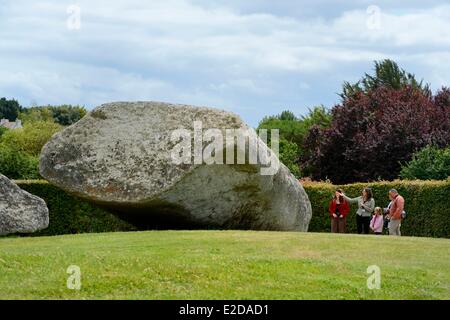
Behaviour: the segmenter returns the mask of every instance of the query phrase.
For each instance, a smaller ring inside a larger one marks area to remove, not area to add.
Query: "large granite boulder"
[[[11,233],[31,233],[48,227],[49,221],[49,214],[48,209],[44,200],[21,189],[13,182],[0,173],[0,235],[5,235]]]
[[[55,185],[77,196],[112,210],[135,224],[151,228],[165,227],[190,228],[224,228],[270,230],[289,230],[306,231],[311,217],[311,207],[307,194],[292,174],[273,154],[269,156],[273,163],[278,162],[277,170],[267,173],[261,171],[268,168],[267,161],[239,164],[205,164],[219,153],[218,148],[198,162],[195,157],[208,145],[208,141],[200,141],[200,150],[194,141],[197,134],[213,128],[226,135],[228,130],[236,129],[248,132],[253,131],[237,116],[229,112],[208,108],[153,102],[118,102],[105,104],[96,108],[75,124],[54,135],[42,150],[40,162],[40,174]],[[192,155],[186,152],[188,161],[174,162],[174,150],[181,144],[174,137],[174,133],[182,128],[193,134],[187,137],[194,144]],[[234,147],[234,154],[227,150],[227,140],[222,142],[223,160],[229,156],[236,162],[238,152],[250,147]],[[265,155],[270,154],[265,143],[258,138],[256,142]],[[200,132],[197,122],[201,121]]]

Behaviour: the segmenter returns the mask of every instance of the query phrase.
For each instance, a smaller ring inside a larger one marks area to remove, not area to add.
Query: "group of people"
[[[405,199],[398,193],[396,189],[391,189],[389,192],[390,203],[386,208],[376,207],[371,188],[363,188],[361,196],[355,198],[351,198],[345,195],[342,189],[337,189],[329,205],[329,209],[331,220],[331,232],[338,233],[346,233],[346,218],[350,210],[350,203],[357,203],[358,207],[356,214],[357,234],[369,234],[370,230],[375,234],[379,235],[383,234],[383,229],[386,227],[389,231],[389,235],[401,236],[400,228],[402,219],[405,214],[404,209]]]

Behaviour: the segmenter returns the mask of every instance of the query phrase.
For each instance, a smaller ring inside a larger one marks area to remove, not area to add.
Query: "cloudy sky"
[[[236,112],[251,125],[256,125],[264,115],[276,114],[285,109],[289,109],[300,115],[306,113],[309,107],[320,104],[330,107],[339,101],[338,93],[344,80],[354,81],[373,68],[373,60],[388,58],[396,60],[402,67],[428,82],[434,90],[450,83],[450,4],[446,1],[427,0],[381,1],[342,1],[232,0],[224,1],[202,0],[154,0],[44,1],[2,0],[0,7],[0,96],[18,99],[23,106],[51,104],[81,104],[90,109],[105,102],[136,100],[154,100],[216,107]]]

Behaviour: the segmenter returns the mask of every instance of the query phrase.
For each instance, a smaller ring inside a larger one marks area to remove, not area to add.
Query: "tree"
[[[321,127],[328,127],[331,122],[331,112],[323,106],[317,106],[309,110],[307,115],[299,117],[296,117],[292,111],[284,111],[280,114],[275,116],[266,117],[258,124],[258,129],[279,129],[280,139],[284,139],[290,142],[294,142],[301,148],[303,141],[311,126],[318,125]]]
[[[46,121],[51,120],[61,125],[66,126],[70,125],[78,121],[85,116],[87,112],[85,108],[81,106],[64,105],[54,106],[49,106],[42,106],[27,108],[23,110],[20,115],[20,119],[24,122],[37,121]]]
[[[0,101],[0,119],[4,119],[3,118],[7,119],[11,121],[15,121],[22,110],[22,108],[18,102],[19,101],[13,100],[15,99],[9,100],[5,98],[1,98]]]
[[[292,112],[288,110],[284,110],[278,117],[279,119],[283,121],[296,121],[297,119],[293,112]]]
[[[434,97],[434,104],[438,107],[446,109],[450,108],[450,88],[444,87],[442,87],[436,94]]]
[[[30,107],[32,108],[27,108],[22,111],[19,115],[19,119],[21,119],[23,123],[27,123],[43,121],[47,121],[54,122],[53,114],[51,110],[50,110],[46,107]]]
[[[49,108],[52,112],[54,120],[58,123],[64,126],[68,126],[78,121],[87,114],[85,107],[80,106],[64,105],[58,106],[50,106]]]
[[[410,180],[414,179],[427,180],[431,179],[440,180],[447,179],[450,175],[450,148],[441,149],[435,146],[429,145],[414,154],[411,161],[402,166],[400,174],[401,178]]]
[[[291,171],[295,176],[300,177],[301,173],[299,166],[299,162],[303,147],[303,141],[311,126],[316,125],[323,129],[331,124],[331,112],[323,106],[317,106],[312,109],[311,108],[306,116],[296,117],[292,111],[284,111],[280,114],[275,116],[265,117],[259,124],[258,129],[266,129],[268,130],[275,129],[279,130],[280,141],[279,150],[280,159]]]
[[[299,160],[299,148],[296,143],[287,141],[288,140],[281,139],[279,145],[280,155],[279,153],[279,158],[282,163],[288,167],[291,172],[295,177],[300,178],[301,174],[300,168],[298,164]]]
[[[366,73],[364,77],[356,83],[352,84],[348,82],[344,82],[343,87],[343,91],[340,95],[343,100],[345,100],[356,96],[361,93],[367,94],[371,91],[381,87],[385,87],[397,90],[407,86],[420,90],[425,95],[430,96],[431,94],[429,84],[424,84],[423,81],[417,81],[414,75],[400,68],[397,63],[388,59],[380,61],[375,61],[375,75],[370,75]]]
[[[330,128],[321,129],[316,126],[311,128],[304,144],[303,171],[316,179],[330,179],[336,184],[381,179],[391,180],[398,177],[402,163],[409,161],[415,151],[428,145],[433,144],[443,148],[449,145],[450,137],[448,107],[436,106],[434,98],[429,96],[417,87],[407,85],[399,89],[395,89],[387,86],[380,86],[370,89],[367,93],[361,92],[351,97],[345,98],[342,104],[336,106],[332,109],[333,119]],[[437,96],[443,95],[439,92]]]
[[[300,143],[303,136],[306,132],[303,125],[292,112],[288,111],[284,111],[280,114],[275,116],[265,117],[258,125],[257,129],[266,129],[268,130],[275,129],[279,130],[280,139],[282,139],[293,142]]]
[[[331,111],[327,109],[322,105],[321,105],[313,108],[314,109],[309,109],[309,111],[307,115],[301,117],[301,120],[308,131],[312,126],[317,126],[321,128],[326,128],[330,126],[331,125],[332,117]]]
[[[435,105],[438,110],[438,117],[439,117],[443,127],[443,130],[447,132],[448,133],[450,133],[450,88],[446,87],[442,87],[435,95],[433,98],[433,101]]]

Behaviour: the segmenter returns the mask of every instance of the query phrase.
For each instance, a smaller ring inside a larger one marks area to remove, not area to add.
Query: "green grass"
[[[347,235],[282,232],[224,231],[150,231],[142,232],[87,234],[48,237],[0,238],[0,299],[450,299],[450,240],[425,238]],[[80,291],[67,289],[66,282],[69,276],[66,272],[68,265],[79,265],[82,273],[82,286]],[[369,265],[378,265],[381,269],[381,289],[369,290],[366,285],[368,275],[366,271]]]

